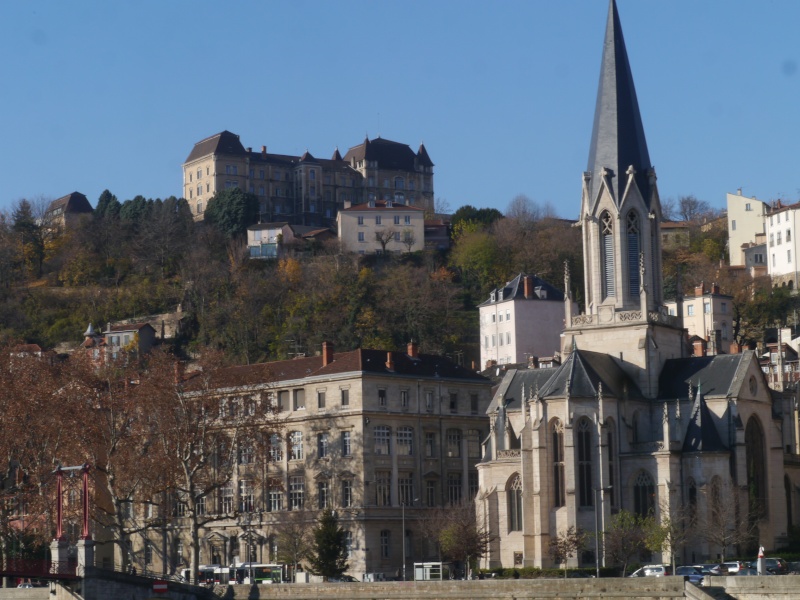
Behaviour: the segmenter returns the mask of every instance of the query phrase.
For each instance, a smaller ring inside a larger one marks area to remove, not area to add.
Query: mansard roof
[[[247,152],[241,143],[238,135],[225,130],[196,143],[185,162],[187,163],[202,157],[214,154],[239,155],[243,155]]]
[[[650,160],[633,80],[615,0],[610,0],[592,135],[587,169],[592,173],[588,189],[593,199],[599,191],[604,168],[611,169],[613,176],[610,180],[616,203],[620,203],[627,179],[626,171],[631,164],[636,171],[635,179],[646,205],[650,207],[651,193],[647,171],[652,167]]]
[[[618,360],[611,355],[574,348],[564,362],[557,369],[540,393],[541,397],[565,397],[569,383],[569,397],[582,398],[597,397],[602,383],[602,393],[604,397],[643,399],[644,397],[635,382],[622,368]]]
[[[524,279],[527,274],[521,273],[508,282],[503,286],[495,289],[493,292],[502,291],[502,301],[499,294],[494,294],[494,301],[491,297],[478,306],[485,306],[518,299],[525,300]],[[527,299],[535,300],[564,301],[564,293],[547,282],[535,275],[530,275],[533,286],[533,295]]]
[[[379,137],[373,140],[366,139],[362,144],[350,148],[343,158],[346,162],[363,160],[376,161],[381,169],[392,169],[410,171],[414,171],[417,165],[428,166],[433,165],[423,145],[419,150],[424,151],[424,157],[420,156],[421,161],[417,162],[418,157],[408,145],[384,139]]]
[[[52,201],[48,207],[47,212],[52,212],[59,208],[63,209],[63,213],[89,213],[94,210],[85,195],[76,191]]]
[[[727,449],[721,439],[711,413],[702,395],[701,390],[698,390],[686,431],[683,447],[683,452],[712,451],[719,451]]]

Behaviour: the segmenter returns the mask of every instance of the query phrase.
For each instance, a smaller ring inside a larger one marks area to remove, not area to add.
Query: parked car
[[[707,564],[695,565],[702,569],[704,574],[717,576],[722,575],[728,575],[727,567],[719,563],[710,563],[712,564]]]
[[[701,570],[701,569],[695,566],[680,566],[675,569],[675,574],[679,576],[683,576],[688,579],[692,583],[698,585],[702,585],[705,576]]]
[[[328,578],[327,581],[334,583],[348,583],[359,582],[359,580],[352,576],[348,575],[342,575],[337,578]]]
[[[765,558],[765,570],[772,574],[788,574],[789,570],[788,564],[783,558]],[[757,570],[758,566],[758,560],[750,562],[749,566]]]
[[[639,569],[630,575],[629,577],[640,577],[647,576],[660,577],[672,575],[672,569],[670,565],[648,565]]]
[[[739,569],[735,574],[737,576],[757,576],[758,572],[756,568],[751,567],[747,566]],[[764,575],[774,575],[770,572],[765,570]]]
[[[736,574],[741,568],[746,568],[747,564],[741,561],[732,561],[728,562],[721,563],[728,569],[728,573],[732,574]]]

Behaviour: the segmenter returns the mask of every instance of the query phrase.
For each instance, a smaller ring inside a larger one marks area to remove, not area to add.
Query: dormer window
[[[503,296],[504,292],[503,290],[499,290],[498,295],[498,301],[503,301]]]
[[[490,300],[491,302],[495,302],[496,300],[496,291],[492,291],[490,295]]]

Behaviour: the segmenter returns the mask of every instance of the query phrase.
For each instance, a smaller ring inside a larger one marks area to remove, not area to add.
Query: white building
[[[784,286],[794,290],[798,287],[797,244],[798,211],[800,210],[800,203],[786,206],[777,203],[770,214],[765,218],[766,228],[768,263],[768,270],[772,280],[773,286]]]
[[[563,309],[564,293],[536,276],[520,274],[503,286],[492,291],[489,298],[479,306],[481,351],[481,365],[485,368],[493,362],[497,364],[511,364],[527,362],[533,357],[549,357],[556,354],[560,347],[560,334],[563,327]]]
[[[749,198],[742,195],[742,190],[738,189],[736,194],[726,194],[730,262],[730,266],[743,266],[745,262],[743,247],[747,247],[756,241],[756,236],[764,233],[764,219],[769,207],[765,203],[755,197]]]

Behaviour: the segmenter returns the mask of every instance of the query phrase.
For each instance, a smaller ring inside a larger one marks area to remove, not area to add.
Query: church
[[[484,444],[476,506],[478,522],[490,532],[492,540],[480,567],[550,567],[549,542],[572,526],[592,534],[606,530],[612,516],[622,510],[686,525],[686,539],[676,551],[677,563],[710,561],[751,551],[760,545],[771,551],[786,544],[800,509],[800,437],[795,396],[770,390],[754,352],[692,357],[681,317],[669,315],[664,306],[661,257],[661,212],[656,175],[650,159],[615,0],[610,1],[587,172],[583,173],[580,218],[584,258],[585,306],[575,315],[569,271],[565,270],[564,321],[561,364],[553,368],[508,370],[489,405],[490,433]],[[602,543],[592,543],[569,562],[570,566],[606,565]],[[731,536],[701,535],[709,524]],[[670,561],[667,553],[648,557],[652,562]],[[732,534],[749,527],[746,543]]]

